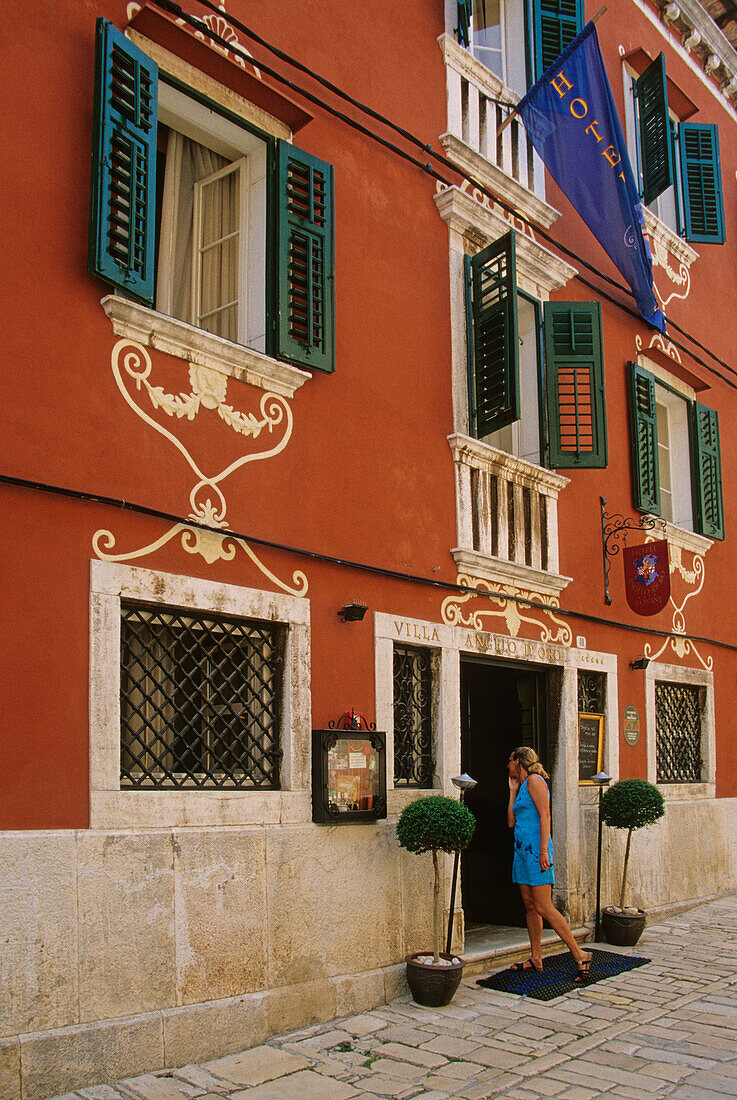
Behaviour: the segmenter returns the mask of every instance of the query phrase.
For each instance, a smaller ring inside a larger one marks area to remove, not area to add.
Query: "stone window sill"
[[[290,398],[311,377],[310,373],[249,348],[217,336],[177,319],[169,317],[112,293],[101,300],[102,307],[111,322],[115,335],[129,339],[199,366],[204,366],[259,388]]]
[[[701,782],[699,783],[657,783],[658,788],[667,802],[692,801],[698,801],[708,799],[714,799],[716,795],[716,783]]]
[[[669,546],[690,552],[695,555],[703,557],[713,544],[713,541],[702,535],[666,521],[655,515],[650,515],[646,517],[654,520],[656,525],[650,533],[654,536],[658,531],[663,530],[663,536],[667,541]]]

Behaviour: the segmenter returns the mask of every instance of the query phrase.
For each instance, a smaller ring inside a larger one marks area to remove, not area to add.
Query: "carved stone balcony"
[[[460,572],[550,596],[558,595],[572,580],[559,574],[557,497],[570,479],[464,435],[455,434],[448,437],[455,464],[458,547],[451,551]]]
[[[448,132],[440,137],[447,157],[461,169],[486,186],[510,206],[547,229],[560,214],[545,202],[545,179],[543,163],[532,147],[520,119],[516,117],[498,138],[496,130],[519,100],[519,96],[447,34],[437,39],[445,59],[448,109]]]

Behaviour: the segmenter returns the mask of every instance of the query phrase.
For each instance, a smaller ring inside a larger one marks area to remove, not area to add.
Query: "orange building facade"
[[[0,756],[0,925],[3,929],[0,1094],[36,1097],[240,1049],[290,1027],[375,1006],[403,990],[403,957],[430,937],[430,874],[424,860],[399,852],[393,827],[404,804],[429,792],[455,794],[451,776],[470,771],[478,832],[462,863],[456,947],[479,926],[524,924],[511,884],[505,764],[511,747],[533,743],[551,774],[557,898],[575,926],[594,922],[597,771],[656,782],[666,797],[666,818],[634,840],[632,901],[657,914],[734,888],[737,779],[732,558],[737,502],[729,457],[737,445],[736,249],[737,59],[726,18],[699,5],[616,0],[597,29],[637,180],[643,188],[656,294],[669,322],[665,337],[640,320],[619,275],[533,151],[519,120],[498,131],[514,104],[594,10],[439,1],[300,4],[100,2],[16,6],[6,58],[6,409],[0,493],[4,515],[4,726]],[[635,614],[625,598],[624,548],[666,541],[670,595],[657,614]],[[355,713],[353,729],[322,791],[311,736]],[[613,833],[604,841],[603,900],[614,898],[623,845]]]

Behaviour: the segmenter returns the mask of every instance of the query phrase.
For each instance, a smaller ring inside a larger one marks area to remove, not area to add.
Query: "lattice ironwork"
[[[280,733],[284,629],[271,624],[161,608],[138,604],[123,604],[121,628],[121,788],[197,788],[201,787],[279,789]]]
[[[432,714],[432,675],[431,652],[428,648],[394,645],[394,778],[395,784],[419,787],[432,787],[434,773]]]
[[[661,783],[689,783],[700,782],[702,777],[701,734],[701,688],[679,683],[655,682],[657,781]]]
[[[605,674],[591,671],[578,670],[578,707],[579,713],[588,714],[605,714],[605,704],[606,678]]]

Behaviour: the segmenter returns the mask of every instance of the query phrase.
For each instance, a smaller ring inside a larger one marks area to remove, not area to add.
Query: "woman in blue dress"
[[[549,788],[546,781],[549,777],[542,767],[534,750],[528,747],[519,747],[512,752],[508,761],[509,801],[507,816],[509,827],[514,829],[513,881],[519,885],[525,907],[531,954],[528,961],[514,965],[513,969],[543,971],[542,940],[543,921],[546,920],[571,951],[578,972],[576,981],[582,981],[589,972],[592,955],[581,951],[566,920],[552,903],[552,887],[554,880]]]

